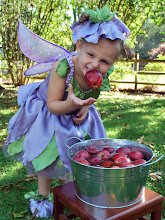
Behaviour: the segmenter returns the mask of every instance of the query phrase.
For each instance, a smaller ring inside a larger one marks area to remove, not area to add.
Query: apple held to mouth
[[[86,83],[90,88],[97,89],[101,86],[103,79],[103,77],[101,73],[96,70],[92,70],[88,71],[85,75],[85,81]]]

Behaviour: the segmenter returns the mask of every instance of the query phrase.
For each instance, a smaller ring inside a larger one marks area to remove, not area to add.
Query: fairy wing
[[[28,57],[30,59],[35,62],[37,62],[37,64],[36,64],[27,70],[26,69],[25,75],[29,75],[27,76],[39,74],[46,72],[50,70],[52,66],[52,63],[60,57],[67,53],[71,53],[70,52],[62,47],[48,41],[40,37],[34,33],[29,29],[19,20],[18,21],[18,25],[17,32],[18,40],[20,48],[24,55]]]

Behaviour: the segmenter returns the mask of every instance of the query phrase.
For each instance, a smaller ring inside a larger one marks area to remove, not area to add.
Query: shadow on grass
[[[17,111],[19,108],[19,106],[17,104],[17,89],[15,88],[8,88],[0,91],[0,125],[1,136],[0,138],[2,145],[7,134],[7,128],[9,120]]]

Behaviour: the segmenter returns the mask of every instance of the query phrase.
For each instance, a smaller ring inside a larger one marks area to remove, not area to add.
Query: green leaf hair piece
[[[96,11],[88,9],[85,10],[86,13],[90,15],[90,16],[89,20],[95,23],[100,23],[106,21],[110,21],[114,16],[117,12],[113,13],[110,10],[110,8],[108,4],[107,4],[101,9],[96,8]]]

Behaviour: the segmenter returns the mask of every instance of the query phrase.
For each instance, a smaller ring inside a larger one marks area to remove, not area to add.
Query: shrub
[[[148,63],[144,68],[145,71],[156,71],[165,72],[165,63]],[[165,55],[160,54],[158,55],[156,60],[165,60]]]
[[[149,64],[145,65],[144,70],[145,71],[163,72],[165,72],[165,63],[147,63]],[[144,75],[140,76],[140,79],[145,80],[147,82],[152,82],[161,81],[165,78],[162,78],[165,76],[160,75],[156,75],[152,74],[154,75]],[[160,54],[158,55],[156,60],[165,60],[165,55]]]
[[[129,63],[125,62],[117,62],[115,65],[115,69],[113,73],[110,75],[110,79],[113,80],[121,80],[125,79],[128,75],[130,75],[134,76],[135,74],[134,67],[133,69],[133,64],[128,62]]]

